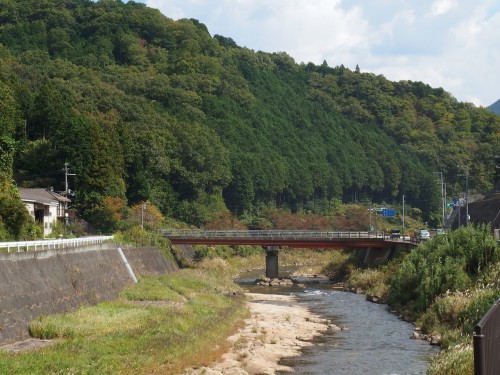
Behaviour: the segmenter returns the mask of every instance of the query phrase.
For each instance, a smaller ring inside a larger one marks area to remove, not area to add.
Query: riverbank
[[[306,307],[299,304],[294,296],[247,293],[247,303],[251,313],[251,317],[245,320],[245,326],[228,339],[231,345],[230,351],[224,354],[220,362],[215,363],[207,367],[185,370],[184,375],[253,374],[274,374],[278,371],[292,371],[289,367],[278,365],[281,358],[300,355],[301,349],[312,344],[312,339],[328,330],[340,330],[340,328],[330,322],[310,312]]]

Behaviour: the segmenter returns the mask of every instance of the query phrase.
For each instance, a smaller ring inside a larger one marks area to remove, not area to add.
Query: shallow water
[[[282,360],[280,363],[292,367],[295,374],[370,375],[408,375],[425,374],[429,361],[429,357],[440,350],[421,340],[410,340],[414,325],[399,319],[392,313],[388,311],[387,306],[366,301],[365,296],[332,289],[330,284],[322,282],[317,284],[309,284],[304,287],[262,287],[243,285],[249,292],[281,294],[294,294],[298,296],[300,303],[306,304],[312,311],[340,326],[346,326],[346,330],[321,336],[314,341],[315,345],[304,349],[302,356]]]

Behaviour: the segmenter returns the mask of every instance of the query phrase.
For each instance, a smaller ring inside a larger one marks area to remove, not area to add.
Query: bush
[[[346,283],[346,287],[350,289],[362,289],[366,294],[380,297],[384,300],[387,298],[389,287],[388,281],[399,267],[401,260],[399,259],[393,259],[392,261],[383,266],[376,269],[359,269],[352,271]]]
[[[437,295],[441,295],[448,291],[463,291],[473,283],[489,265],[499,260],[499,250],[491,233],[487,226],[471,227],[461,228],[448,234],[436,237],[430,241],[422,244],[405,258],[400,267],[390,280],[390,286],[389,303],[394,307],[407,307],[411,305],[413,313],[421,313],[428,308]]]
[[[239,245],[238,246],[237,244],[234,248],[234,255],[242,257],[247,257],[256,254],[263,254],[263,248],[260,246]]]
[[[436,299],[434,303],[420,316],[417,322],[417,325],[421,326],[424,332],[433,333],[437,333],[442,325],[447,328],[445,330],[452,329],[461,328],[461,322],[459,315],[468,303],[468,299],[466,295],[461,292],[451,294],[442,296]]]
[[[500,291],[497,289],[478,289],[470,297],[466,306],[459,314],[459,319],[462,323],[462,330],[466,333],[472,334],[475,326],[479,321],[494,304],[500,296]]]
[[[472,345],[460,345],[452,350],[441,353],[440,355],[434,358],[427,372],[430,375],[455,375],[474,374],[474,366]]]
[[[327,265],[322,268],[321,273],[329,277],[330,280],[341,280],[345,279],[346,275],[350,274],[351,272],[350,268],[352,267],[352,258],[348,253],[340,251],[335,251],[331,253],[331,259]]]
[[[6,191],[0,191],[0,236],[2,236],[4,240],[9,239],[21,239],[24,233],[33,221],[21,200],[17,192],[7,186],[0,186],[0,188],[4,188]]]
[[[234,250],[230,246],[224,245],[218,245],[212,246],[204,245],[195,246],[195,251],[194,260],[199,261],[205,259],[209,259],[218,258],[227,259],[234,255]]]

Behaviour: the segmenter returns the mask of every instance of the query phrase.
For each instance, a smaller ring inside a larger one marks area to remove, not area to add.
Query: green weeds
[[[237,286],[215,275],[197,270],[182,270],[173,275],[142,278],[137,285],[124,291],[121,298],[115,301],[102,303],[93,307],[83,307],[73,313],[41,317],[30,324],[31,333],[36,338],[55,339],[53,344],[38,350],[16,354],[0,352],[0,373],[29,374],[176,374],[186,367],[206,364],[214,360],[226,350],[225,338],[237,329],[238,324],[247,313],[243,300],[229,297]]]

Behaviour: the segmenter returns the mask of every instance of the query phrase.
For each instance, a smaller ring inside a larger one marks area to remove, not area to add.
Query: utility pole
[[[466,194],[465,198],[466,204],[466,227],[468,226],[469,222],[469,209],[468,211],[469,196],[468,179],[469,175],[468,170],[467,168],[466,177]]]
[[[468,167],[469,166],[465,165],[460,166],[463,167],[465,171],[465,173],[463,174],[458,174],[458,176],[465,177],[465,184],[466,182],[465,190],[464,199],[465,197],[466,211],[465,225],[467,228],[469,221],[469,216],[468,207],[469,199],[468,184],[469,172]]]
[[[372,232],[373,231],[372,224],[372,203],[370,203],[369,210],[369,232]]]
[[[443,184],[444,188],[444,200],[446,206],[447,198],[447,184],[445,183]],[[447,225],[448,217],[446,215],[446,211],[445,214],[445,219]],[[444,228],[444,222],[443,224],[443,230]]]
[[[402,198],[402,234],[404,237],[405,220],[405,196],[403,193]]]
[[[439,175],[440,176],[440,180],[437,180],[440,182],[441,186],[441,201],[442,219],[442,227],[444,227],[445,223],[445,198],[444,187],[443,172],[434,172],[434,173]]]
[[[64,196],[67,198],[69,194],[69,187],[68,180],[68,176],[73,176],[77,175],[73,173],[69,173],[69,168],[70,166],[68,162],[64,163],[65,181],[65,187]],[[65,202],[65,209],[67,209],[67,202]]]
[[[69,193],[69,187],[68,180],[68,176],[73,176],[77,175],[73,173],[69,173],[69,163],[65,162],[67,163],[64,163],[65,181],[65,188],[64,195],[67,197]]]

